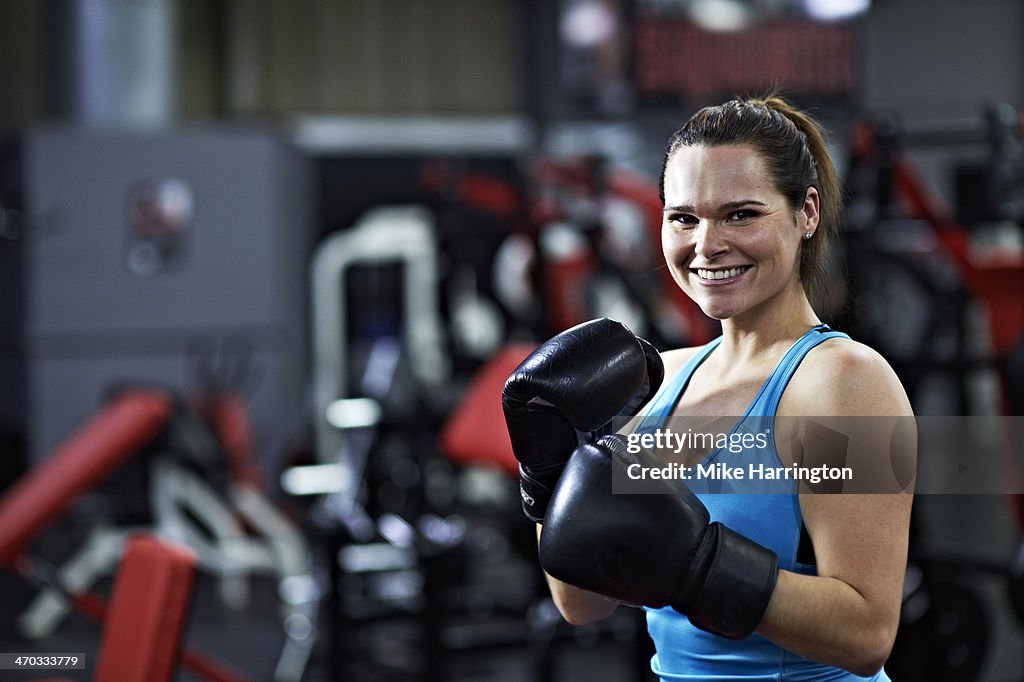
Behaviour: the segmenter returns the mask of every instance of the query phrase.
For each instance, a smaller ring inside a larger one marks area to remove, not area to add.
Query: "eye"
[[[691,214],[681,213],[671,213],[666,216],[666,222],[671,223],[679,227],[686,228],[691,228],[696,226],[699,221],[696,217]]]
[[[742,209],[730,213],[727,220],[732,223],[740,223],[747,222],[754,219],[759,215],[757,211],[749,209]]]

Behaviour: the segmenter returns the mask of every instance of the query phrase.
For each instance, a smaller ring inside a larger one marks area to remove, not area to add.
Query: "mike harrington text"
[[[768,466],[762,463],[751,463],[746,466],[730,466],[723,461],[692,466],[688,466],[677,463],[671,463],[655,467],[632,463],[627,468],[627,476],[633,480],[796,480],[816,484],[826,480],[853,480],[853,471],[851,467],[832,467],[824,465],[810,467],[793,464],[786,466]]]

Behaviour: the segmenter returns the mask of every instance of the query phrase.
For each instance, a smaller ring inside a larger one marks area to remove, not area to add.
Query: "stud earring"
[[[812,236],[813,233],[811,232],[806,232],[803,237],[805,240],[809,240]]]

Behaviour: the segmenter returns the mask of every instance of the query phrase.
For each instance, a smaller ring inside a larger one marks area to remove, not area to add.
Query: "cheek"
[[[752,254],[757,254],[760,260],[771,262],[774,269],[787,273],[799,264],[801,239],[793,239],[789,233],[782,235],[777,235],[775,239],[759,239],[748,246]]]
[[[661,232],[662,240],[662,251],[666,262],[670,265],[678,263],[683,259],[687,257],[687,253],[692,250],[692,246],[686,236],[678,231],[670,227],[663,227]]]
[[[685,236],[674,229],[667,228],[662,230],[662,252],[669,273],[672,279],[681,290],[687,290],[690,285],[688,281],[686,266],[693,252],[693,244]]]

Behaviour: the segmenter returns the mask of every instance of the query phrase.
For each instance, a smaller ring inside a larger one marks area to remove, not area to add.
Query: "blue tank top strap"
[[[752,416],[775,416],[782,395],[798,366],[809,351],[821,343],[832,338],[850,338],[847,334],[832,330],[825,324],[821,324],[809,330],[794,343],[778,363],[749,408],[748,414]]]

